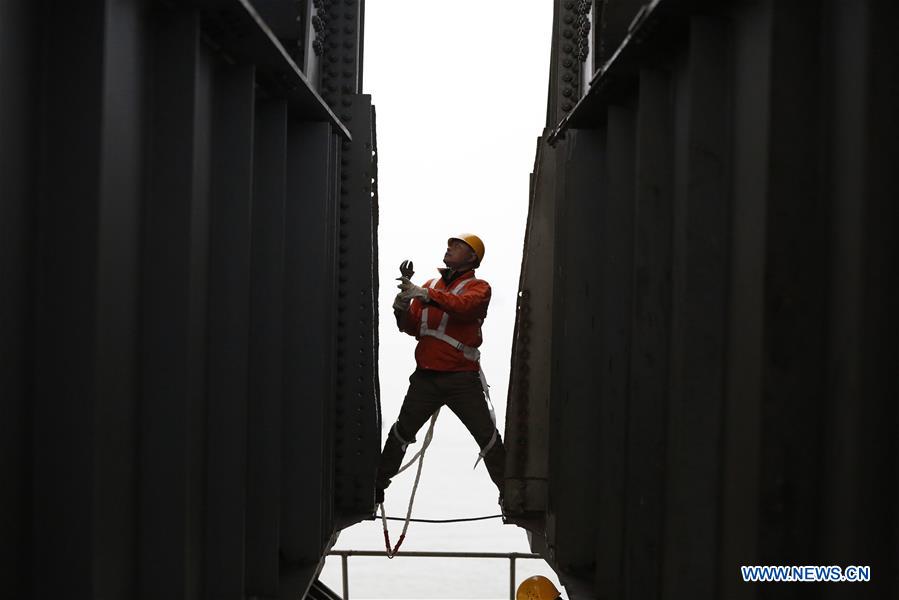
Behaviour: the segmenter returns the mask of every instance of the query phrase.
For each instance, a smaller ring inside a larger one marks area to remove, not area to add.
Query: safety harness
[[[484,373],[479,361],[480,355],[478,348],[468,346],[445,333],[449,317],[445,310],[437,329],[428,328],[428,306],[424,305],[421,316],[421,322],[419,330],[419,337],[428,336],[436,338],[447,343],[461,352],[465,358],[478,364],[479,376],[488,405],[489,412],[493,426],[493,433],[490,440],[485,447],[481,449],[475,463],[474,468],[483,459],[495,443],[497,435],[495,411],[490,398],[489,387]],[[468,278],[460,282],[451,290],[451,294],[458,296],[468,283],[476,279]],[[436,280],[432,279],[425,283],[424,288],[431,288]],[[402,439],[397,435],[398,439],[403,443]],[[483,322],[480,318],[479,324]]]

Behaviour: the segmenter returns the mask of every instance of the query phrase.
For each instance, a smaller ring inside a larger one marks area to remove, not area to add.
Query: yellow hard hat
[[[556,600],[560,598],[561,594],[554,585],[548,578],[541,576],[533,576],[524,580],[518,587],[516,594],[516,600]]]
[[[480,265],[485,253],[485,247],[483,242],[477,235],[469,233],[463,233],[449,238],[447,242],[449,244],[452,240],[458,240],[464,242],[474,251],[477,257],[477,265]]]

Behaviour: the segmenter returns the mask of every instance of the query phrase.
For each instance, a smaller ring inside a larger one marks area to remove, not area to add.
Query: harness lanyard
[[[479,363],[479,376],[486,399],[491,420],[493,424],[493,433],[490,440],[486,446],[480,451],[472,469],[476,468],[481,459],[485,458],[486,454],[488,453],[495,443],[497,434],[495,410],[490,397],[488,384],[484,372]]]
[[[422,470],[425,451],[430,444],[433,437],[434,426],[440,411],[439,407],[432,416],[430,420],[430,424],[421,448],[397,473],[397,475],[402,472],[418,459],[418,465],[412,491],[410,497],[403,529],[395,546],[391,546],[383,502],[379,505],[381,514],[387,558],[391,559],[396,555],[405,538],[411,518],[412,508],[417,490],[420,480]],[[409,444],[400,437],[398,433],[395,433],[396,437],[404,443],[404,447]],[[397,428],[394,426],[393,431]]]
[[[444,312],[437,329],[428,329],[428,309],[426,305],[422,309],[421,323],[419,331],[419,336],[428,336],[437,338],[460,350],[465,358],[478,364],[479,377],[486,400],[493,428],[493,433],[490,440],[485,447],[480,450],[473,468],[476,468],[481,459],[485,457],[495,443],[497,434],[495,410],[490,397],[488,384],[483,369],[480,364],[480,352],[477,348],[465,345],[445,332],[449,317],[448,313]],[[460,291],[474,278],[470,278],[462,281],[451,290],[452,295],[459,295]],[[432,278],[423,287],[430,288],[434,282]]]

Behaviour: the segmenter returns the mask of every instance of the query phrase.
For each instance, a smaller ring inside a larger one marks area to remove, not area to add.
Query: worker
[[[549,579],[543,576],[533,576],[526,579],[518,586],[516,594],[516,600],[561,600],[561,593]]]
[[[398,329],[418,339],[415,351],[416,368],[409,379],[410,384],[397,420],[391,427],[384,445],[376,478],[375,499],[377,504],[383,503],[384,491],[399,470],[408,445],[416,441],[415,437],[422,425],[443,405],[448,406],[464,424],[476,441],[490,477],[502,494],[505,460],[505,452],[489,399],[486,382],[479,364],[479,347],[482,343],[481,326],[486,316],[492,290],[486,281],[475,278],[475,270],[484,258],[485,246],[478,236],[466,233],[448,239],[440,276],[419,286],[411,282],[412,263],[406,260],[401,266],[400,290],[393,304]]]

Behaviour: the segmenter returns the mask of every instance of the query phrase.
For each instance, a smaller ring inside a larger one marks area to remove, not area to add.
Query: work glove
[[[404,298],[402,292],[401,292],[396,295],[393,304],[393,309],[399,311],[404,312],[408,310],[410,305],[411,300]]]
[[[426,302],[429,298],[428,290],[413,283],[404,277],[400,278],[400,283],[397,287],[401,290],[399,296],[410,301],[416,298]]]

